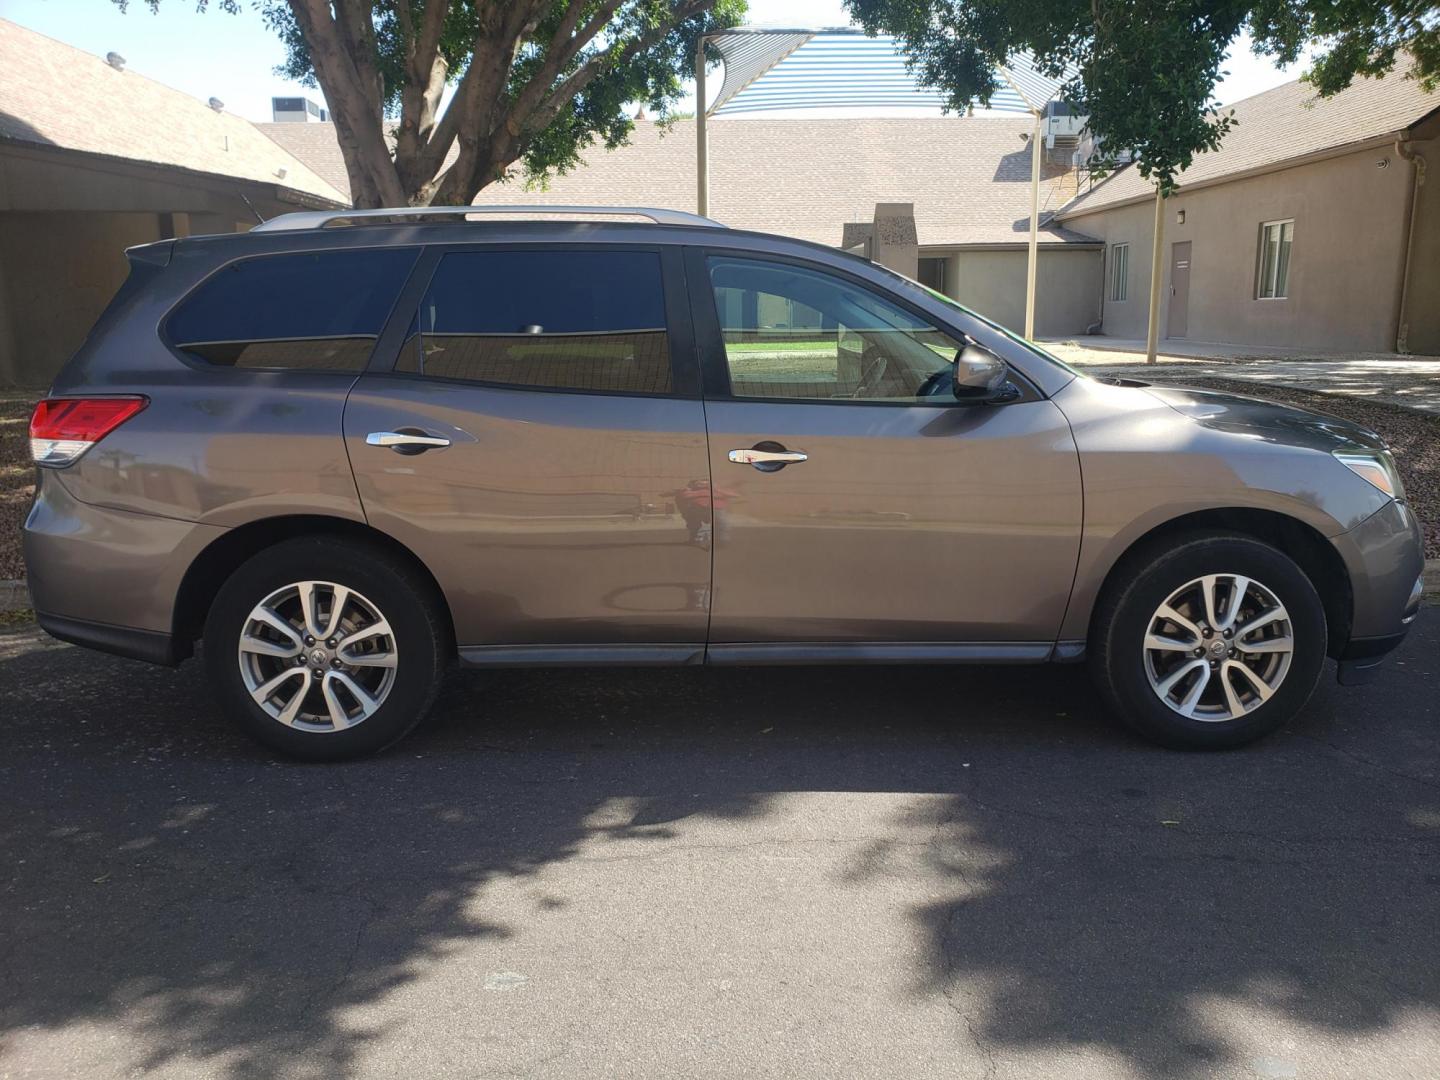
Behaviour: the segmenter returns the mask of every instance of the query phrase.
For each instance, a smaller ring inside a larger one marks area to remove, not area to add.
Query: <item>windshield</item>
[[[1039,346],[969,308],[950,297],[880,264],[872,263],[871,265],[901,282],[909,289],[918,291],[936,299],[994,330],[1008,340],[1039,358],[1077,377],[1087,377],[1082,371],[1078,370]]]

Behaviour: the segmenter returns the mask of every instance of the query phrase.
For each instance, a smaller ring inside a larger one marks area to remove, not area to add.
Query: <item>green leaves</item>
[[[869,32],[894,34],[904,44],[922,81],[945,92],[952,110],[987,102],[998,87],[997,69],[1016,53],[1028,51],[1057,77],[1067,62],[1077,65],[1081,75],[1066,85],[1061,96],[1089,117],[1090,128],[1101,144],[1100,167],[1121,151],[1130,151],[1141,174],[1169,192],[1196,154],[1215,149],[1234,121],[1213,99],[1227,49],[1248,27],[1258,51],[1286,63],[1297,61],[1308,45],[1324,46],[1308,77],[1322,95],[1340,91],[1357,76],[1379,76],[1391,70],[1404,49],[1416,56],[1416,75],[1432,88],[1440,81],[1440,0],[846,0],[846,5]]]

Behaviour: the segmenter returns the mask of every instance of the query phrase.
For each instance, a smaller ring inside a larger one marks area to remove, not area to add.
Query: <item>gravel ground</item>
[[[1423,528],[1427,560],[1440,558],[1440,418],[1410,409],[1376,403],[1349,396],[1314,392],[1249,381],[1185,377],[1179,372],[1154,381],[1214,390],[1274,401],[1327,414],[1362,424],[1379,433],[1393,448],[1410,503]]]
[[[0,391],[0,580],[22,578],[24,573],[20,547],[20,530],[33,493],[33,466],[30,460],[28,446],[28,421],[34,402],[42,393],[34,391],[6,391]]]

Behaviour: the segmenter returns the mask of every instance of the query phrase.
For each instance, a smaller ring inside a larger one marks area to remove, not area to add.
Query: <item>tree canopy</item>
[[[357,207],[469,204],[481,188],[502,178],[517,161],[533,180],[573,167],[584,149],[598,142],[612,148],[625,142],[634,125],[623,107],[640,101],[661,122],[682,94],[699,36],[739,23],[746,0],[254,0],[254,5],[285,44],[288,56],[279,73],[322,90],[333,120]],[[243,0],[213,0],[213,7],[232,14],[240,12]],[[442,93],[453,84],[453,97],[441,108]],[[143,0],[154,11],[162,0]],[[195,0],[203,10],[212,0]],[[113,0],[124,10],[129,0]]]
[[[1320,49],[1307,76],[1322,96],[1342,91],[1357,76],[1379,77],[1391,72],[1406,49],[1416,59],[1412,74],[1433,90],[1440,79],[1440,0],[1116,0],[844,0],[866,31],[891,33],[903,42],[922,81],[947,93],[951,108],[964,109],[974,100],[985,104],[1000,86],[997,69],[1018,51],[1032,53],[1042,70],[1058,79],[1072,63],[1080,73],[1066,84],[1062,96],[1081,111],[1108,154],[1130,151],[1141,173],[1168,192],[1197,153],[1215,149],[1234,121],[1213,99],[1228,48],[1248,29],[1256,52],[1290,65],[1314,45]]]

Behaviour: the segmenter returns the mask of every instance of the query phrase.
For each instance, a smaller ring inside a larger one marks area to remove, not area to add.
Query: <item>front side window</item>
[[[666,394],[671,391],[671,370],[660,256],[654,251],[526,251],[449,252],[441,260],[418,311],[414,334],[403,350],[397,369],[425,376],[531,388],[612,393]]]
[[[1264,223],[1261,228],[1259,267],[1257,290],[1257,298],[1284,298],[1288,296],[1288,273],[1294,229],[1293,220]]]
[[[953,359],[963,344],[899,306],[862,287],[834,276],[786,264],[712,255],[707,264],[726,356],[732,395],[736,397],[803,400],[849,399],[900,402],[949,398]]]
[[[1129,243],[1113,245],[1111,249],[1111,268],[1110,299],[1115,302],[1124,301],[1128,298],[1128,277]]]
[[[416,248],[388,248],[263,256],[237,261],[216,272],[184,300],[169,319],[165,329],[170,342],[193,359],[217,366],[260,369],[294,369],[355,372],[364,369],[376,340],[417,257]]]

